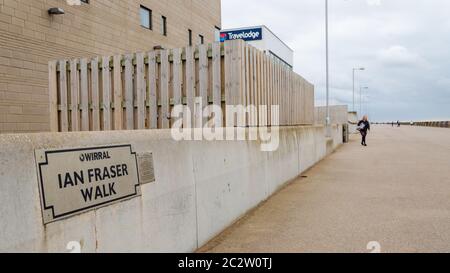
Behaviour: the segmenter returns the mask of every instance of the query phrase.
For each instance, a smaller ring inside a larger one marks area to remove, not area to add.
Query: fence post
[[[48,66],[49,76],[49,101],[50,127],[50,131],[53,132],[58,132],[59,128],[58,123],[58,116],[57,87],[57,62],[55,61],[51,61]]]
[[[88,78],[88,74],[87,59],[81,59],[80,62],[80,99],[81,121],[81,130],[84,131],[89,131],[89,101]]]
[[[60,108],[61,113],[60,122],[60,131],[63,132],[67,132],[68,130],[68,106],[67,79],[67,61],[62,59],[59,63],[60,71],[60,75],[59,79],[60,83],[59,87],[60,87],[59,93],[60,101]]]
[[[114,130],[122,130],[123,128],[123,107],[122,102],[123,104],[122,85],[122,67],[121,63],[122,57],[121,55],[117,55],[113,57],[113,62],[114,72],[113,76],[114,84],[113,89],[114,87]]]
[[[212,94],[213,92],[213,104],[221,108],[222,100],[221,102],[222,97],[222,93],[221,70],[221,43],[214,43],[212,46],[212,68],[213,72],[212,73],[213,89]],[[215,124],[216,128],[223,126],[223,115],[221,116],[215,116]]]
[[[110,61],[110,57],[105,55],[102,59],[102,80],[103,86],[102,84],[103,89],[102,96],[102,109],[103,117],[102,119],[103,127],[102,127],[104,131],[108,131],[111,130],[111,88]]]

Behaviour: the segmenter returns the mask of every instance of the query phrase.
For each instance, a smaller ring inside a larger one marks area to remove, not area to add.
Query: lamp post
[[[353,95],[353,111],[356,111],[355,104],[355,71],[363,71],[366,69],[362,67],[360,68],[353,68]]]
[[[367,114],[369,117],[370,119],[371,115],[370,102],[370,96],[368,95],[366,95],[366,102],[365,100],[367,110]]]
[[[362,87],[360,87],[360,113],[361,117],[363,115],[362,110],[362,90],[364,89],[366,90],[370,88],[366,86]]]
[[[325,0],[325,22],[326,48],[326,116],[327,136],[331,136],[330,123],[331,119],[330,118],[329,97],[329,68],[329,43],[328,38],[329,40],[328,31],[328,0]]]

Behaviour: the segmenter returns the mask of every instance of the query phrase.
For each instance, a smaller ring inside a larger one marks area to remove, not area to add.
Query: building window
[[[188,31],[189,37],[189,46],[192,46],[192,30],[189,29]]]
[[[204,44],[204,36],[203,35],[199,35],[199,42],[200,44]]]
[[[161,32],[162,30],[162,35],[167,36],[167,18],[164,16],[161,17],[162,20],[161,25],[162,27]]]
[[[141,26],[148,29],[152,30],[152,11],[149,9],[143,6],[140,6],[140,18]]]

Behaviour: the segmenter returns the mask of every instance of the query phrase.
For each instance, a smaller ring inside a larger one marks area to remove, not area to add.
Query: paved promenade
[[[411,127],[394,128],[386,126],[375,126],[368,137],[368,147],[359,146],[359,137],[353,136],[350,142],[306,173],[307,178],[300,178],[282,190],[200,250],[201,252],[368,252],[367,243],[375,241],[381,245],[381,252],[450,252],[450,129]]]

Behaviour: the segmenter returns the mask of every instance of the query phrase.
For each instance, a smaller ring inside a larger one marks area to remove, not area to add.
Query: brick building
[[[0,133],[49,131],[48,61],[61,58],[84,57],[150,50],[155,46],[161,46],[166,48],[181,47],[191,44],[208,43],[215,40],[221,27],[221,5],[219,0],[84,0],[82,6],[68,6],[65,0],[0,0]],[[49,15],[48,10],[56,7],[64,10],[64,14],[56,15]]]

